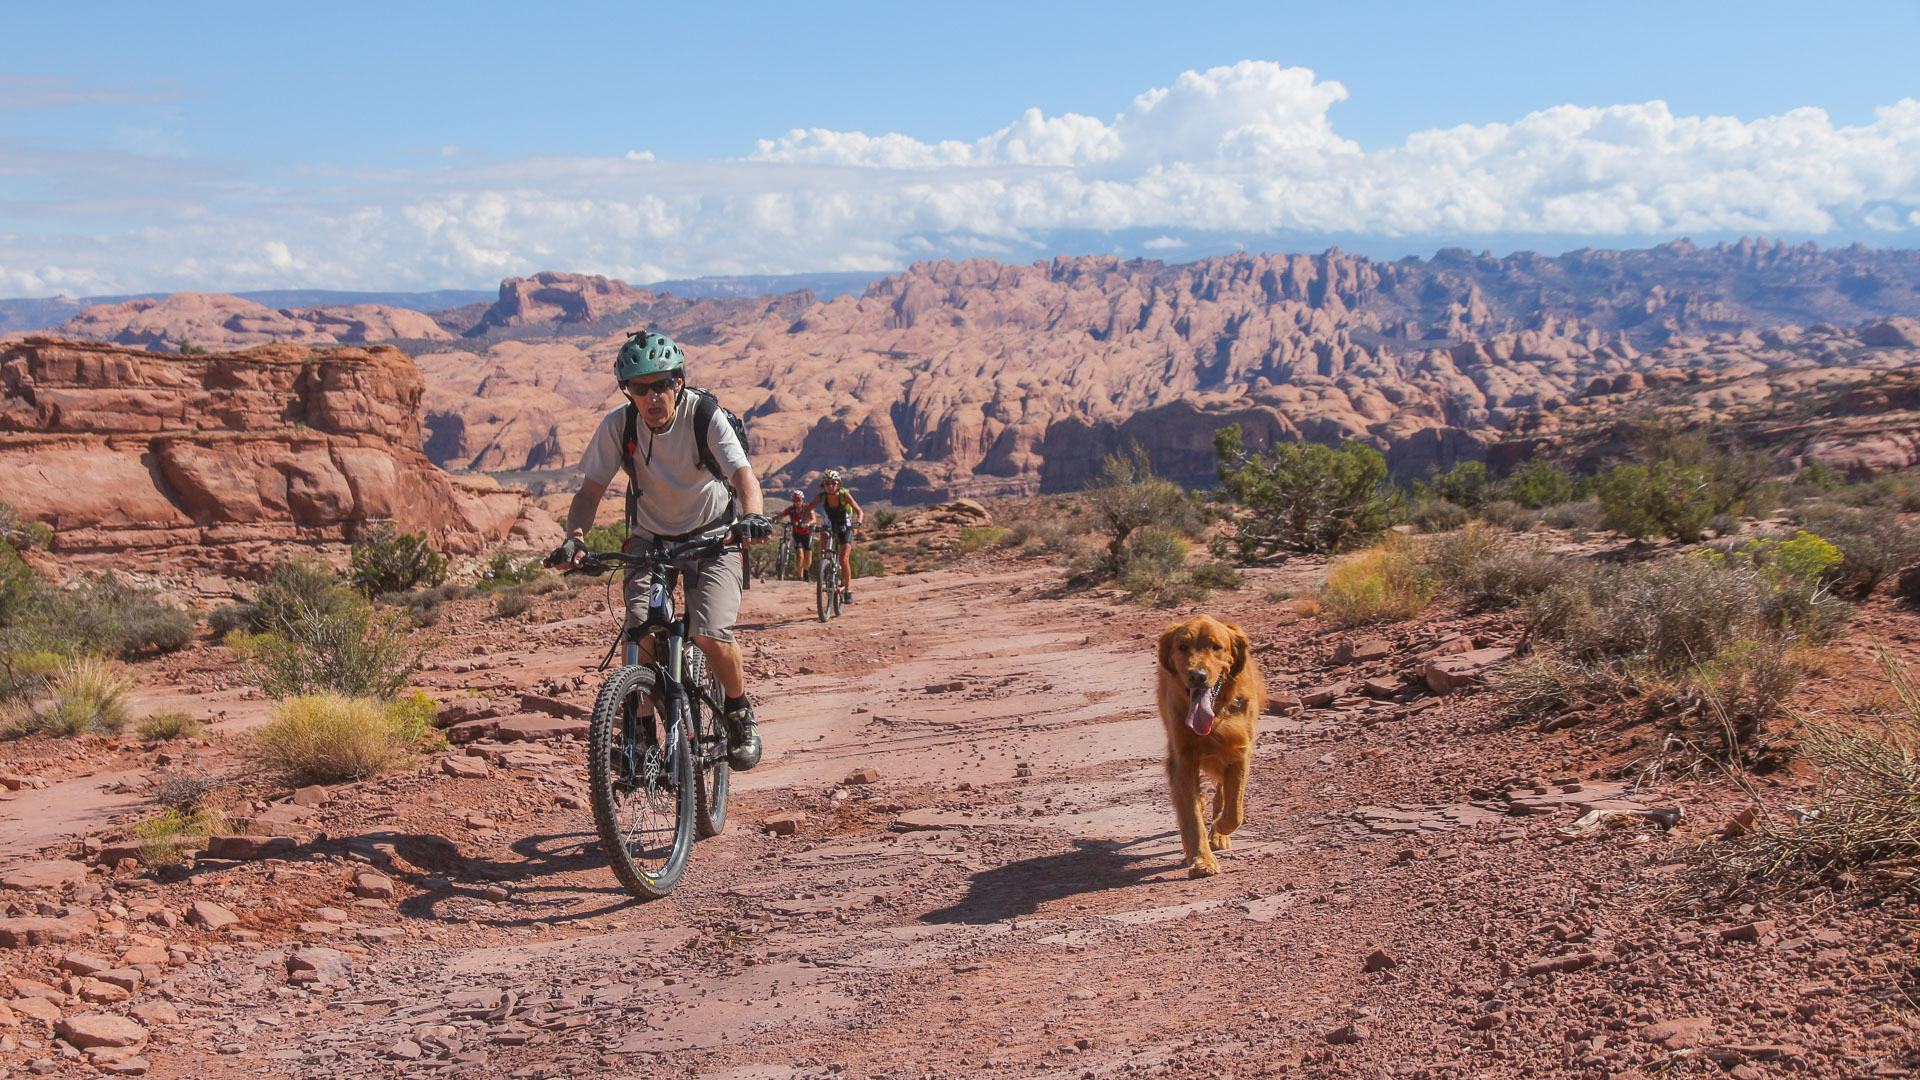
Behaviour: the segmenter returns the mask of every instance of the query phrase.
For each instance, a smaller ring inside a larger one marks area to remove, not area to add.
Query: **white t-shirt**
[[[644,422],[636,422],[634,460],[639,490],[629,527],[656,536],[675,536],[690,533],[718,520],[726,511],[730,495],[728,485],[714,477],[699,461],[699,452],[693,429],[696,395],[682,387],[673,421],[665,432],[653,433]],[[617,475],[624,476],[620,444],[627,406],[622,405],[605,415],[583,455],[582,468],[587,480],[605,486]],[[728,420],[715,408],[707,444],[724,474],[729,477],[750,462]]]

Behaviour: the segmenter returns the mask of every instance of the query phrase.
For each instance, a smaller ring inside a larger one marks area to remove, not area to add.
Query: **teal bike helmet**
[[[685,365],[685,355],[680,346],[669,337],[647,330],[632,332],[619,352],[616,364],[616,377],[622,385],[631,379],[671,371],[681,371]]]

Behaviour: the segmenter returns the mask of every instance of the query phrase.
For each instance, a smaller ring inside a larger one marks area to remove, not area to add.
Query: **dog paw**
[[[1196,860],[1188,866],[1188,877],[1193,878],[1200,878],[1218,875],[1220,871],[1218,863],[1211,859],[1203,860]]]
[[[1212,850],[1228,850],[1231,846],[1230,835],[1210,832],[1208,836],[1208,841]]]

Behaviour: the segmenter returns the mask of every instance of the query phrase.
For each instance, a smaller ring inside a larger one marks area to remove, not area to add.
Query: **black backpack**
[[[744,452],[751,453],[744,421],[720,404],[716,396],[706,389],[687,386],[683,391],[695,394],[694,422],[699,463],[717,479],[728,485],[730,496],[726,517],[729,523],[737,517],[737,493],[733,490],[730,478],[723,472],[708,441],[712,420],[717,410],[732,428]],[[626,521],[632,521],[639,490],[634,461],[637,448],[638,410],[630,401],[625,408],[624,427],[620,442],[621,462],[628,478]]]

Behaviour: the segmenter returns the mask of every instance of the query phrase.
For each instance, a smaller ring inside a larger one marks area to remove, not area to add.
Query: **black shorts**
[[[843,550],[851,545],[852,527],[851,521],[832,523],[827,526],[831,529],[838,545]]]
[[[796,550],[810,550],[812,545],[811,538],[811,531],[803,533],[797,531],[792,534],[793,545]]]

